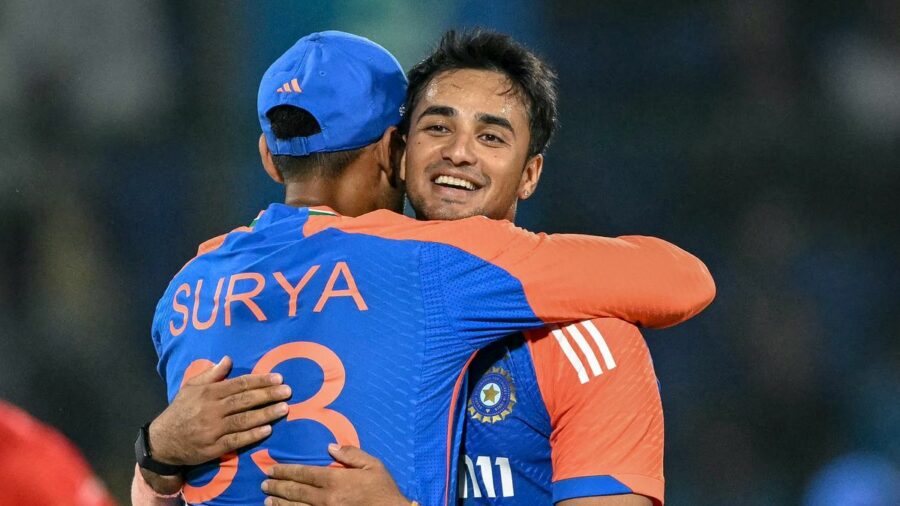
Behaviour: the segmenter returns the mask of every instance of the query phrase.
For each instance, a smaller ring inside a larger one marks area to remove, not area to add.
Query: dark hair
[[[450,30],[443,35],[436,50],[424,60],[414,66],[407,74],[409,84],[404,116],[399,129],[404,134],[409,132],[412,112],[421,98],[421,93],[438,74],[447,71],[466,69],[486,70],[499,72],[507,76],[511,83],[511,91],[518,94],[526,105],[530,124],[529,157],[541,153],[545,150],[557,126],[557,76],[553,69],[535,54],[506,34],[480,29],[474,29],[460,33]]]
[[[312,176],[335,177],[360,156],[364,148],[343,151],[314,153],[305,156],[273,155],[274,164],[282,177],[286,180]],[[284,105],[274,107],[266,113],[275,137],[279,139],[288,139],[296,137],[306,137],[321,132],[321,128],[317,120],[307,110],[293,106]]]

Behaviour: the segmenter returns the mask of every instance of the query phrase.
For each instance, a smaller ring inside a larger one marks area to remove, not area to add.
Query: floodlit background
[[[155,304],[169,280],[203,240],[249,222],[261,208],[282,196],[258,165],[255,90],[264,69],[299,37],[313,31],[337,28],[366,36],[390,49],[407,68],[424,56],[446,28],[480,25],[508,32],[550,60],[561,76],[561,128],[550,150],[537,196],[520,207],[520,225],[542,231],[658,235],[693,251],[706,261],[718,283],[718,298],[705,313],[678,328],[647,333],[661,385],[666,415],[667,505],[896,505],[900,494],[900,52],[900,2],[892,0],[830,2],[759,0],[657,2],[416,0],[199,2],[126,0],[3,0],[0,4],[0,344],[0,395],[64,431],[82,449],[114,494],[124,501],[133,470],[132,444],[137,428],[163,408],[165,397],[148,331]]]

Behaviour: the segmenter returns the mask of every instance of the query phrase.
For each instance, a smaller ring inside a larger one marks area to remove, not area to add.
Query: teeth
[[[462,179],[444,175],[442,175],[435,179],[435,184],[447,185],[457,187],[464,188],[468,190],[476,190],[475,186],[470,182]]]

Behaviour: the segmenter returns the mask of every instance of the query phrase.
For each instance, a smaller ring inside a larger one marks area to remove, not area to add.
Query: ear
[[[520,180],[519,186],[517,191],[517,195],[520,200],[525,200],[531,197],[536,190],[541,175],[544,158],[542,154],[537,154],[527,161]]]
[[[400,135],[398,130],[394,127],[391,138],[389,149],[390,164],[393,174],[392,184],[399,184],[405,181],[405,136]]]
[[[396,155],[398,159],[397,165],[399,169],[399,179],[404,182],[406,181],[407,155],[406,151],[407,135],[397,135],[397,150]]]
[[[282,176],[275,166],[272,154],[267,144],[265,134],[261,134],[259,138],[258,146],[262,164],[264,169],[271,179],[280,184],[284,184],[284,180]]]
[[[397,176],[397,166],[394,158],[393,143],[394,145],[397,129],[393,126],[386,129],[381,138],[375,144],[373,153],[377,165],[391,183],[394,184]]]

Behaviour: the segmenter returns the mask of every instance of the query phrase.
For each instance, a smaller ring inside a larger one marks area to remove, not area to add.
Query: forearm
[[[279,374],[257,375],[244,375],[229,379],[225,379],[231,368],[231,359],[225,356],[220,362],[193,377],[185,378],[185,383],[171,404],[150,424],[145,437],[146,455],[135,455],[139,463],[148,456],[158,463],[172,466],[195,465],[217,458],[267,437],[271,432],[271,423],[285,415],[289,408],[283,400],[289,398],[291,392]],[[137,465],[132,485],[132,501],[135,506],[169,506],[182,504],[180,497],[184,483],[182,475],[159,475]]]
[[[171,477],[161,477],[148,472],[149,476],[146,477],[140,468],[136,466],[131,489],[131,494],[132,506],[177,506],[182,504],[180,499],[181,483],[180,477],[175,478]],[[154,477],[162,478],[158,482]],[[177,488],[173,488],[175,483],[178,483]]]
[[[596,317],[614,317],[646,327],[663,327],[677,324],[697,314],[711,302],[715,294],[715,284],[707,268],[697,257],[666,241],[652,237],[628,236],[614,239],[574,235],[542,236],[541,245],[518,265],[528,298],[537,313],[546,321],[572,321]]]

